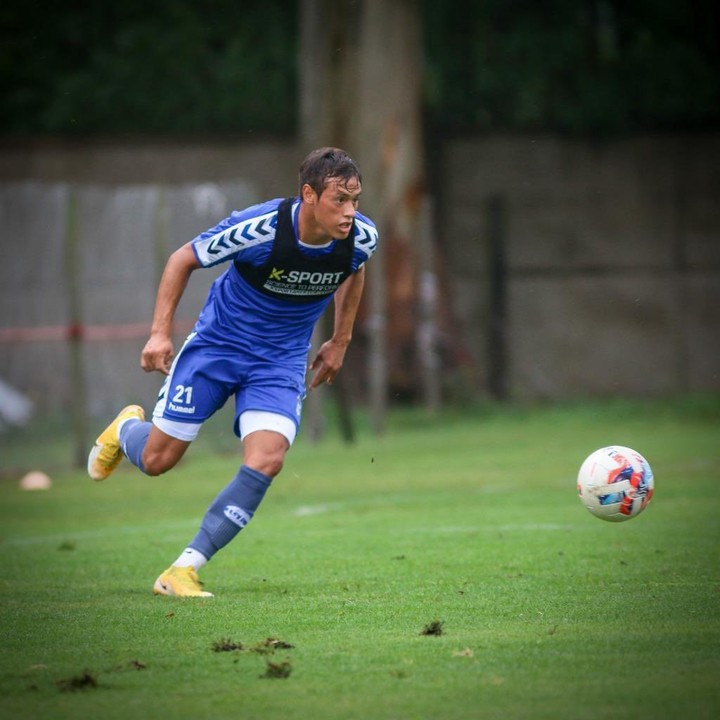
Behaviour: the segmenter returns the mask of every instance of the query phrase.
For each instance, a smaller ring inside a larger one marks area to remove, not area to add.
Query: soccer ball
[[[590,513],[597,517],[610,522],[619,522],[629,520],[640,514],[650,502],[654,489],[654,476],[649,464],[643,456],[630,448],[618,445],[614,445],[599,449],[589,455],[581,465],[577,480],[577,489],[580,500]]]

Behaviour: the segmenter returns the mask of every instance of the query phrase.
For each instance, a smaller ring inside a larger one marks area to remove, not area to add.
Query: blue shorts
[[[224,406],[230,396],[235,396],[235,412],[234,433],[240,437],[239,418],[244,411],[254,410],[279,414],[289,418],[299,427],[303,401],[306,395],[305,382],[306,358],[298,359],[291,363],[280,364],[249,356],[236,348],[206,342],[198,335],[192,332],[174,360],[169,374],[159,393],[153,416],[175,422],[194,424],[202,423]]]

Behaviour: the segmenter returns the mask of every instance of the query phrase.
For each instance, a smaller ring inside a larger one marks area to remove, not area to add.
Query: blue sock
[[[143,422],[138,419],[129,419],[122,425],[120,435],[120,443],[124,453],[131,463],[144,472],[144,468],[141,460],[143,451],[147,441],[152,426],[152,422]]]
[[[202,521],[199,532],[189,545],[209,559],[220,549],[230,542],[250,520],[253,516],[271,483],[272,478],[243,464],[237,475],[218,495],[208,509]]]

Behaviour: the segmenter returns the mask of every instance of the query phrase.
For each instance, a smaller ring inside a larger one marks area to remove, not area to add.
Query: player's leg
[[[192,439],[179,439],[168,434],[144,419],[144,410],[138,406],[125,407],[98,438],[88,457],[88,473],[94,480],[104,480],[111,474],[125,456],[145,474],[154,476],[161,474],[175,466],[188,448]],[[187,424],[182,424],[183,438],[188,438]],[[193,427],[195,436],[201,425],[194,423]]]
[[[236,394],[236,414],[235,431],[243,443],[243,464],[234,478],[217,496],[206,512],[197,535],[189,545],[187,550],[200,552],[201,557],[193,556],[193,565],[196,570],[236,536],[253,517],[272,482],[282,469],[286,453],[293,444],[299,425],[304,389],[298,382],[278,387],[264,384],[245,387]],[[271,409],[253,409],[264,406]]]
[[[236,396],[237,418],[235,431],[243,441],[244,463],[234,478],[217,496],[207,510],[197,534],[173,565],[160,576],[153,587],[156,594],[180,594],[188,596],[208,596],[200,588],[196,572],[244,528],[256,512],[274,478],[282,468],[285,456],[294,441],[297,432],[304,390],[296,386],[279,388],[264,387],[260,392],[262,399],[252,400],[254,394],[245,389]],[[261,403],[283,410],[287,415],[274,411],[243,410],[248,401],[251,405]]]
[[[295,435],[296,430],[294,422],[283,416],[270,417],[270,413],[244,413],[241,425],[266,423],[268,419],[273,426],[283,426],[285,434],[272,430],[254,430],[243,439],[245,461],[231,482],[216,496],[203,517],[199,531],[171,567],[159,576],[153,589],[156,594],[206,597],[211,595],[201,589],[197,573],[217,552],[231,542],[253,517],[271,484],[273,477],[281,469],[285,455]],[[247,463],[257,459],[259,465],[271,474],[255,469]],[[260,419],[255,418],[256,414],[266,416]]]
[[[193,333],[189,337],[176,357],[170,371],[161,388],[153,414],[153,422],[145,422],[143,409],[135,405],[124,408],[98,438],[88,457],[88,473],[95,480],[107,479],[125,456],[146,475],[158,475],[172,468],[178,462],[197,435],[204,421],[222,406],[233,390],[233,380],[228,381],[226,364],[213,358],[209,359],[203,341]]]
[[[290,446],[291,439],[275,431],[258,430],[245,437],[243,444],[245,456],[245,461],[233,479],[216,497],[207,510],[198,533],[189,546],[203,555],[194,566],[198,569],[236,536],[253,517],[271,484],[273,479],[282,466],[284,456]],[[273,459],[261,464],[268,472],[253,467],[247,458],[260,455]],[[288,421],[292,429],[288,432],[294,434],[294,426]]]
[[[192,424],[195,433],[192,438],[187,436],[188,423],[181,424],[182,438],[177,437],[178,432],[173,430],[165,423],[165,432],[157,426],[149,423],[128,423],[125,430],[121,435],[121,444],[124,452],[130,461],[148,475],[157,476],[173,468],[184,455],[200,428],[201,424]]]

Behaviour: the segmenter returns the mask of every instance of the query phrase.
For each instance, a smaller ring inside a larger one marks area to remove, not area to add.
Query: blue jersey
[[[276,235],[279,206],[283,199],[276,199],[233,213],[214,227],[202,233],[191,242],[200,266],[210,267],[223,262],[235,261],[212,285],[205,305],[200,314],[195,331],[208,341],[246,353],[251,357],[270,362],[305,362],[314,326],[330,300],[331,295],[296,302],[261,292],[250,284],[235,265],[240,263],[261,267],[268,261]],[[353,242],[350,270],[356,273],[376,250],[377,230],[371,220],[357,212],[351,236],[344,240],[333,240],[323,246],[307,246],[299,242],[297,234],[297,220],[300,203],[297,199],[291,206],[292,225],[296,242],[301,254],[311,258],[333,253],[337,243]]]

